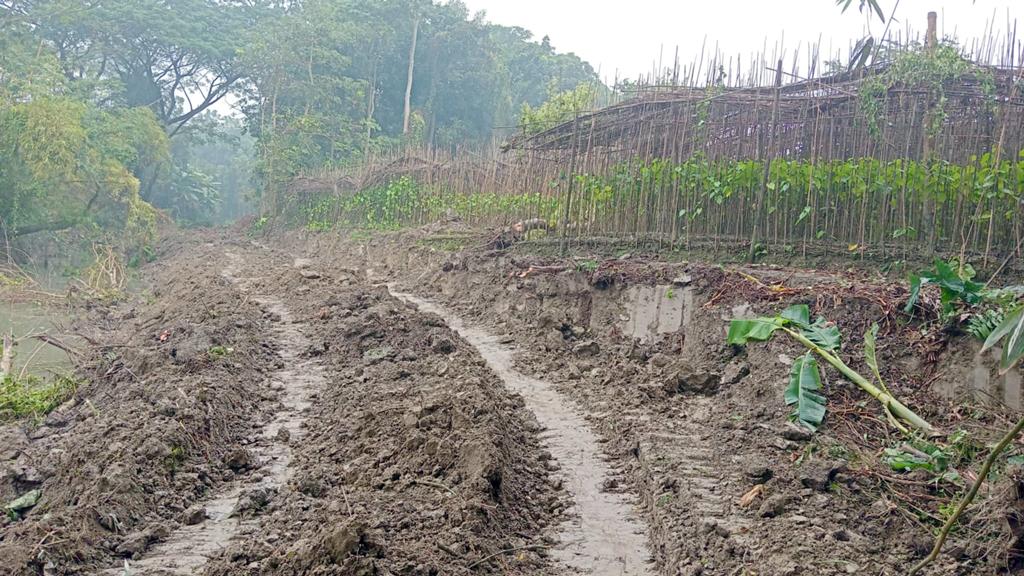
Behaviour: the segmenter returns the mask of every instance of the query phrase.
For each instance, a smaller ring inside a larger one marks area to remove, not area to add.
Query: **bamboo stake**
[[[780,91],[782,80],[782,60],[780,59],[777,64],[772,115],[772,120],[769,133],[763,136],[765,143],[762,147],[762,154],[758,155],[764,162],[763,175],[761,186],[758,192],[754,214],[754,220],[748,256],[749,262],[754,262],[756,255],[756,245],[761,236],[760,228],[765,210],[765,200],[771,163],[767,152],[771,144],[768,140],[773,139],[776,126],[778,122]]]
[[[11,372],[13,359],[14,345],[13,335],[9,333],[4,334],[2,339],[3,345],[2,356],[0,356],[0,380],[5,379]]]

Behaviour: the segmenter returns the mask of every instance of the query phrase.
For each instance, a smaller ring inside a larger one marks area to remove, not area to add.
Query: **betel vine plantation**
[[[623,3],[564,1],[581,21],[489,0],[0,0],[0,576],[651,576],[1018,575],[1024,572],[1024,43],[1016,34],[1021,7],[992,1],[796,0],[756,25],[768,39],[750,54],[747,22],[694,52],[691,40],[709,33],[683,16],[716,8],[665,3],[657,15]],[[677,37],[653,38],[662,54],[636,54],[638,16],[679,20]],[[636,66],[613,73],[590,52],[600,37]],[[716,9],[742,18],[750,3],[725,0]],[[774,41],[804,34],[820,25],[819,42]],[[621,15],[617,31],[594,23]]]

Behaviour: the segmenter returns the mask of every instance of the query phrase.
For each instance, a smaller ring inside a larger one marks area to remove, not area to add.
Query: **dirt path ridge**
[[[476,348],[492,370],[503,380],[509,389],[521,395],[546,431],[540,437],[560,467],[567,487],[573,495],[574,504],[570,511],[570,519],[561,526],[561,543],[551,554],[564,564],[585,574],[597,576],[646,575],[651,574],[645,527],[635,514],[631,505],[622,495],[605,490],[606,482],[612,479],[612,470],[602,458],[598,438],[590,429],[581,412],[572,402],[556,391],[550,383],[523,375],[513,368],[514,349],[501,343],[498,338],[484,331],[467,325],[455,314],[438,305],[410,294],[392,291],[393,295],[415,305],[422,311],[436,313],[464,339]]]
[[[278,343],[278,354],[285,365],[272,375],[274,387],[280,390],[280,409],[264,427],[251,449],[254,459],[262,465],[263,479],[258,482],[244,484],[238,478],[200,505],[206,510],[206,520],[194,525],[185,525],[176,530],[164,541],[150,548],[141,559],[128,564],[132,576],[160,575],[192,575],[206,564],[209,558],[228,545],[241,531],[244,525],[256,521],[244,521],[235,513],[240,500],[249,491],[262,489],[275,490],[284,485],[293,472],[290,468],[292,450],[289,444],[300,438],[306,410],[311,406],[310,396],[324,386],[323,368],[315,359],[299,360],[299,353],[309,347],[309,342],[295,322],[290,310],[277,298],[255,294],[252,299],[263,306],[276,322],[272,333]],[[229,263],[221,274],[246,294],[253,279],[242,276],[243,258],[238,254],[226,252]],[[105,575],[118,576],[126,572],[122,567],[104,571]]]

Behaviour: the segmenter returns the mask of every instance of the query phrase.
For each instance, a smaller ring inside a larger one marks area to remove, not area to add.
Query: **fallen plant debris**
[[[763,484],[757,484],[748,492],[741,497],[738,503],[741,507],[747,508],[753,503],[758,496],[765,498],[766,494]]]
[[[825,415],[825,398],[814,391],[821,388],[821,380],[816,363],[810,353],[817,354],[880,402],[895,416],[924,431],[930,431],[932,426],[889,394],[875,386],[844,363],[835,353],[839,349],[840,336],[838,328],[821,317],[811,324],[808,306],[796,305],[785,310],[777,316],[751,319],[731,319],[727,340],[729,344],[745,345],[750,340],[767,340],[779,329],[811,350],[794,364],[786,394],[786,405],[796,405],[795,420],[806,427],[815,430]],[[869,354],[873,357],[874,349],[872,344]],[[878,363],[872,359],[871,363]]]

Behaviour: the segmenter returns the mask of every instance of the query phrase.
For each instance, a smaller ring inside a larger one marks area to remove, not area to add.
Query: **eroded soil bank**
[[[907,288],[867,276],[767,268],[734,271],[698,264],[671,265],[636,258],[559,260],[534,256],[523,250],[452,249],[451,242],[437,242],[437,226],[425,230],[351,239],[347,234],[278,238],[282,242],[328,262],[369,272],[401,290],[442,305],[470,325],[519,350],[514,362],[517,372],[549,383],[582,410],[611,467],[620,474],[602,488],[638,500],[657,574],[902,574],[929,551],[944,510],[976,470],[986,448],[1020,412],[979,398],[1004,394],[1004,383],[984,391],[970,383],[982,360],[975,357],[977,347],[968,340],[922,338],[920,328],[899,315]],[[941,429],[945,446],[963,429],[973,447],[956,449],[952,466],[963,479],[949,480],[924,469],[910,473],[892,469],[883,450],[906,445],[861,389],[826,371],[829,415],[817,435],[791,425],[781,397],[793,359],[804,352],[783,338],[743,348],[726,345],[727,318],[775,312],[798,302],[837,323],[844,335],[843,356],[863,368],[861,335],[875,322],[882,324],[879,351],[882,375],[891,390]],[[1022,569],[1024,493],[1020,466],[1007,464],[985,487],[985,498],[928,573],[935,574],[1007,574]],[[969,383],[948,399],[935,391],[942,380]]]

